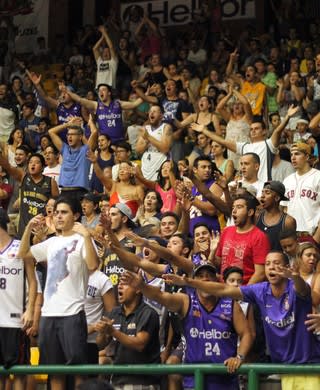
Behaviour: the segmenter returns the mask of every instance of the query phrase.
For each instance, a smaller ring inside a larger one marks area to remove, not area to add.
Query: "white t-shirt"
[[[42,316],[49,317],[54,316],[61,317],[75,315],[84,309],[84,304],[87,291],[88,275],[88,270],[85,258],[84,238],[78,234],[74,234],[70,236],[56,236],[31,247],[31,252],[37,262],[47,261],[47,276],[44,294],[44,303],[42,309]]]
[[[15,115],[14,111],[11,110],[6,108],[0,107],[0,121],[1,127],[0,125],[1,131],[1,136],[6,140],[8,139],[11,132],[11,131],[15,129]]]
[[[43,174],[46,176],[50,176],[48,177],[54,178],[54,179],[58,185],[59,183],[59,178],[61,169],[61,165],[59,164],[55,165],[57,166],[51,168],[47,166],[44,169]]]
[[[107,293],[113,286],[109,278],[102,272],[97,270],[89,276],[86,299],[85,302],[85,312],[88,325],[97,323],[101,319],[104,309],[103,295]],[[97,335],[95,331],[94,333],[88,335],[87,341],[91,343],[95,343]]]
[[[97,66],[96,79],[96,88],[99,84],[104,83],[110,85],[114,88],[116,88],[116,76],[118,64],[118,59],[116,58],[112,58],[109,60],[104,60],[103,61],[101,57],[99,57],[96,62]]]
[[[256,198],[260,199],[259,198],[261,197],[263,188],[264,186],[264,182],[259,180],[253,183],[249,183],[244,180],[242,182],[242,187],[244,187],[246,188],[250,186],[254,187],[256,190]]]
[[[296,172],[288,176],[283,183],[286,190],[285,196],[290,200],[286,202],[281,202],[281,204],[287,205],[287,213],[296,219],[297,227],[297,232],[308,232],[312,234],[318,224],[320,217],[320,171],[313,168],[303,175],[298,175]]]
[[[267,157],[268,153],[267,144],[270,150],[274,155],[277,151],[277,148],[273,145],[271,139],[267,139],[266,141],[262,141],[251,143],[240,142],[236,142],[236,152],[241,155],[248,153],[256,153],[260,158],[260,166],[258,174],[258,179],[264,182],[268,181],[268,164]]]
[[[281,160],[279,164],[275,166],[272,167],[272,180],[283,182],[286,177],[295,172],[295,171],[291,163],[285,160]]]

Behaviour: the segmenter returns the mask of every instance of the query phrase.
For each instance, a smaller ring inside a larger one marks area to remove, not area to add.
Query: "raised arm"
[[[33,84],[35,88],[41,97],[42,98],[48,103],[50,107],[55,109],[59,105],[59,101],[47,95],[41,85],[41,75],[37,75],[33,72],[31,72],[27,69],[26,68],[26,73]]]
[[[227,285],[223,283],[204,281],[198,279],[194,279],[186,276],[182,277],[175,275],[171,274],[163,275],[163,279],[169,284],[173,284],[183,286],[189,286],[194,288],[199,289],[209,294],[219,297],[229,297],[236,300],[240,300],[244,298],[243,297],[240,288]]]
[[[178,313],[183,318],[187,312],[189,305],[189,298],[186,294],[178,293],[173,294],[166,292],[161,291],[159,288],[149,285],[145,284],[140,276],[131,272],[125,272],[123,275],[124,282],[129,284],[136,288],[140,289],[145,297],[155,301],[166,307],[170,311]]]
[[[69,121],[60,125],[54,127],[50,129],[49,130],[48,132],[50,136],[52,141],[58,150],[61,151],[64,144],[59,135],[60,132],[65,129],[72,126],[81,126],[82,124],[82,118],[78,117],[72,117]]]
[[[104,40],[104,36],[102,35],[92,48],[95,60],[97,63],[97,61],[100,56],[100,48]]]
[[[45,218],[42,214],[38,214],[38,215],[32,218],[28,223],[26,227],[22,236],[17,257],[22,258],[25,262],[32,261],[32,263],[34,258],[33,256],[30,249],[31,235],[34,228],[38,229],[45,226],[46,224]]]
[[[24,266],[27,278],[28,284],[28,300],[26,310],[24,314],[22,319],[23,321],[23,328],[25,329],[31,327],[32,323],[33,323],[34,313],[35,302],[37,293],[37,280],[36,282],[34,263],[32,259],[25,259],[24,262]]]
[[[91,237],[91,235],[88,229],[84,227],[81,223],[77,222],[75,222],[72,231],[79,234],[83,237],[84,241],[85,255],[85,260],[87,267],[90,272],[94,271],[98,268],[99,264],[99,260],[97,252],[94,246],[93,241]]]
[[[112,40],[111,40],[109,35],[105,27],[106,26],[99,26],[99,28],[98,28],[102,35],[102,36],[106,42],[109,48],[112,60],[117,58],[117,54],[114,47]]]
[[[131,102],[132,101],[121,101],[120,99],[120,104],[122,109],[125,110],[132,110],[136,108],[141,104],[143,103],[143,100],[140,96],[139,98]]]
[[[223,138],[210,131],[206,128],[206,126],[193,123],[191,126],[192,130],[199,132],[204,134],[211,139],[216,142],[230,150],[236,153],[236,142],[229,140]]]
[[[299,106],[294,107],[294,105],[291,105],[288,110],[287,113],[286,117],[284,119],[279,125],[273,132],[271,137],[270,138],[273,145],[273,146],[277,148],[279,145],[282,132],[285,128],[288,123],[290,118],[297,113],[300,108]]]
[[[226,108],[226,106],[228,102],[233,95],[233,87],[234,86],[230,85],[228,87],[228,94],[221,99],[216,108],[216,111],[221,115],[223,119],[227,122],[230,120],[231,115],[230,111]]]
[[[319,123],[320,125],[320,112],[319,112],[312,118],[309,124],[309,127],[311,131],[314,136],[319,136],[320,130]]]
[[[142,100],[151,104],[158,104],[159,102],[157,97],[149,95],[146,95],[143,91],[138,85],[138,82],[135,80],[134,79],[131,83],[132,88],[134,89],[136,93]]]
[[[282,277],[288,278],[292,279],[294,284],[294,288],[298,296],[305,297],[311,294],[311,290],[310,287],[304,280],[300,275],[297,266],[295,265],[289,268],[287,267],[281,266],[279,265],[275,271],[276,274]]]
[[[92,114],[89,114],[89,118],[88,123],[91,133],[87,143],[91,151],[96,149],[98,137],[99,133],[97,127],[93,118]]]
[[[163,259],[176,266],[184,271],[188,274],[192,272],[193,266],[192,261],[188,259],[183,256],[176,255],[166,248],[162,246],[147,239],[142,238],[131,232],[128,234],[128,238],[133,241],[136,246],[145,247],[150,249],[155,252]]]
[[[248,123],[252,123],[253,117],[252,109],[250,104],[246,97],[236,90],[233,91],[234,96],[238,99],[240,103],[242,103],[247,121]]]
[[[59,83],[59,89],[60,91],[68,94],[71,98],[71,99],[80,104],[89,110],[96,112],[96,111],[98,104],[96,101],[89,100],[81,97],[75,93],[70,91],[66,86],[64,83]]]
[[[217,196],[214,192],[210,191],[203,182],[198,179],[195,175],[191,174],[190,177],[193,183],[197,188],[200,193],[216,208],[221,212],[229,217],[231,216],[231,210],[228,204],[228,202],[222,201],[221,196]],[[223,178],[219,176],[217,172],[215,176],[219,178],[218,184],[224,193],[227,200],[230,196],[227,183],[223,182]]]

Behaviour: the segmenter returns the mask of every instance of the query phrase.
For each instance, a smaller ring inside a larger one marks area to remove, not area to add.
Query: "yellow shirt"
[[[266,90],[266,88],[264,84],[260,82],[252,84],[250,82],[246,81],[242,83],[242,88],[240,92],[242,95],[246,97],[250,104],[253,114],[254,115],[262,115],[264,99]]]

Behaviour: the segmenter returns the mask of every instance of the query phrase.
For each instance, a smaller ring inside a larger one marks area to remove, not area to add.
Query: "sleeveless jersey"
[[[99,126],[99,130],[101,134],[106,134],[110,139],[112,144],[119,141],[124,140],[125,136],[124,131],[122,120],[122,110],[121,105],[119,100],[112,100],[108,107],[99,100],[96,113],[98,126]]]
[[[32,218],[40,213],[44,212],[46,204],[51,195],[51,178],[47,176],[43,175],[43,176],[40,182],[36,183],[29,174],[26,174],[23,179],[20,188],[20,213],[18,233],[19,237],[21,237],[27,224],[30,220]]]
[[[141,160],[141,167],[143,175],[146,179],[155,181],[157,178],[159,170],[163,162],[167,160],[167,156],[150,143],[143,154]],[[155,128],[149,125],[145,126],[145,128],[150,135],[157,140],[161,141],[166,123],[162,123],[159,127]]]
[[[220,226],[219,221],[217,216],[211,216],[203,213],[203,212],[193,205],[192,205],[190,209],[190,216],[189,231],[192,237],[193,237],[193,232],[194,226],[198,223],[203,223],[207,226],[210,231],[220,231]],[[193,186],[192,191],[192,196],[196,197],[202,201],[207,202],[207,199],[204,198],[195,186]],[[207,188],[210,188],[214,181],[213,179],[210,179],[205,182]]]
[[[19,328],[22,326],[21,320],[24,308],[24,263],[22,259],[17,258],[20,242],[21,241],[13,239],[10,243],[0,254],[0,298],[1,302],[0,309],[0,327]]]
[[[58,122],[59,125],[68,122],[68,118],[72,116],[81,117],[82,117],[81,112],[81,106],[79,103],[75,103],[71,105],[68,109],[63,103],[60,103],[56,109],[56,113]],[[59,133],[60,138],[65,142],[67,142],[66,136],[67,132],[67,128]]]
[[[256,224],[257,227],[266,234],[269,240],[270,244],[270,249],[273,250],[278,250],[282,251],[282,248],[280,244],[279,235],[280,232],[285,229],[285,225],[286,215],[285,213],[282,213],[280,218],[278,222],[276,224],[272,225],[267,225],[264,220],[264,218],[265,210],[261,210],[263,211],[259,214]]]
[[[214,309],[209,313],[200,303],[196,293],[189,295],[190,302],[188,312],[183,320],[184,336],[186,340],[186,347],[184,363],[223,363],[227,358],[236,356],[237,352],[237,342],[238,336],[233,327],[233,301],[228,298],[223,298],[219,299]],[[206,375],[205,380],[204,388],[207,390],[220,389],[230,390],[237,389],[237,381],[235,376]],[[184,388],[194,388],[194,379],[191,375],[184,378]]]

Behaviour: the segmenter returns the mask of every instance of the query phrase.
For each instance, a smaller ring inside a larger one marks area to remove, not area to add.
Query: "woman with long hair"
[[[25,131],[19,128],[15,128],[17,129],[12,130],[9,136],[7,143],[1,145],[4,153],[4,155],[8,160],[11,166],[16,167],[15,156],[15,152],[17,147],[25,144]]]
[[[319,311],[320,299],[320,274],[317,270],[317,266],[319,259],[319,252],[315,244],[308,242],[304,242],[299,245],[297,253],[297,261],[296,265],[300,275],[305,282],[311,287],[312,297],[313,306],[316,311]]]
[[[211,143],[211,154],[217,167],[222,174],[226,177],[228,184],[234,177],[234,170],[235,172],[233,161],[226,158],[225,153],[226,155],[226,148],[219,144],[213,141]]]
[[[110,207],[118,203],[125,203],[131,210],[133,215],[135,216],[138,209],[144,198],[144,191],[141,185],[136,184],[133,164],[130,162],[123,162],[119,164],[118,179],[115,181],[105,176],[98,163],[97,156],[93,152],[89,152],[88,157],[93,164],[94,172],[105,188],[105,190],[110,196]]]
[[[155,191],[159,193],[161,197],[163,204],[161,211],[162,213],[168,211],[175,211],[177,200],[174,188],[175,188],[175,181],[179,178],[179,174],[178,169],[176,164],[172,161],[166,160],[168,161],[164,161],[160,167],[158,174],[157,181],[153,181],[145,179],[140,170],[136,168],[135,173],[137,179],[147,188]]]

